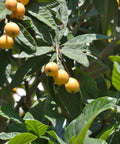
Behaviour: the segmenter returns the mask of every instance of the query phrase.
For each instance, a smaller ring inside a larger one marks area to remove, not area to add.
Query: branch
[[[108,56],[114,49],[116,45],[116,44],[119,40],[120,38],[120,34],[117,34],[115,38],[103,51],[99,54],[98,58],[102,60]],[[85,69],[82,69],[86,71],[84,72],[91,72],[91,71],[96,64],[97,66],[97,62],[96,61],[92,61],[91,63],[90,61],[90,65],[89,68]]]
[[[86,18],[87,15],[93,7],[93,4],[90,4],[88,8],[85,13],[81,16],[79,18],[76,25],[75,26],[72,32],[74,36],[76,34],[79,29],[79,28],[82,24],[83,23],[85,18]]]

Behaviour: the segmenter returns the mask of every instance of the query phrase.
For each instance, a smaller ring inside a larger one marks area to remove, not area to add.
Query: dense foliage
[[[119,0],[31,0],[26,2],[29,3],[25,5],[25,12],[23,9],[23,14],[19,16],[16,9],[12,12],[6,8],[4,0],[0,0],[0,36],[8,33],[4,26],[9,22],[15,22],[19,27],[14,34],[14,46],[12,41],[11,45],[6,45],[0,37],[0,143],[17,144],[71,144],[119,144],[120,138],[120,55],[119,57],[120,49],[120,16]],[[50,62],[55,62],[59,67],[67,72],[69,76],[75,78],[80,83],[80,89],[77,88],[76,93],[70,93],[66,90],[64,85],[58,85],[54,78],[45,74],[45,66]],[[23,93],[19,93],[19,89],[25,92]],[[25,0],[20,0],[21,2]]]

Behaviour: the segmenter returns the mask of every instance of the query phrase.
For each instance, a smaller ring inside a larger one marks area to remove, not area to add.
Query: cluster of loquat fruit
[[[0,48],[5,49],[9,49],[13,47],[14,42],[13,38],[17,37],[20,31],[20,29],[18,25],[16,23],[12,22],[7,22],[4,28],[4,33],[0,38]],[[24,19],[23,18],[23,17],[25,13],[25,7],[24,5],[28,4],[29,0],[6,0],[5,3],[6,8],[12,12],[12,15],[11,13],[10,18]]]
[[[80,85],[77,79],[70,77],[69,76],[69,75],[65,70],[61,69],[59,69],[58,65],[54,62],[48,62],[50,63],[46,64],[45,69],[45,71],[48,76],[52,76],[53,77],[55,82],[58,86],[65,85],[65,88],[67,92],[71,93],[75,93],[79,91]]]

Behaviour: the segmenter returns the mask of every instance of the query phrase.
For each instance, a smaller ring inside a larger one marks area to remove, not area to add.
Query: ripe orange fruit
[[[58,65],[54,62],[49,62],[45,67],[45,71],[48,76],[55,76],[56,72],[57,74],[58,69]]]
[[[22,3],[23,5],[27,5],[29,2],[29,0],[17,0],[17,1]]]
[[[79,88],[80,88],[80,84],[79,84],[78,80],[77,80],[74,78],[70,77],[68,82],[65,84],[65,88],[67,92],[71,93],[75,93],[78,92]]]
[[[18,2],[17,3],[17,7],[13,12],[13,13],[15,17],[15,18],[22,19],[23,19],[23,17],[25,13],[25,7],[22,3]]]
[[[59,69],[54,77],[55,83],[58,85],[66,84],[67,83],[69,79],[69,75],[68,74],[65,70],[61,69]]]
[[[13,47],[14,42],[13,38],[7,35],[2,35],[0,38],[0,48],[5,49],[9,49]]]
[[[6,24],[5,27],[5,31],[7,35],[10,35],[8,36],[15,38],[13,37],[17,37],[20,31],[19,27],[16,23],[12,22],[10,22]]]
[[[15,0],[6,0],[5,3],[6,8],[11,11],[14,11],[17,7],[17,1]]]

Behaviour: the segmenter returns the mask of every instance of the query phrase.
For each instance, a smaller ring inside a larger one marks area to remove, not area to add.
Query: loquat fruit
[[[5,49],[9,49],[13,47],[14,42],[13,38],[7,35],[2,35],[0,38],[0,48]]]
[[[71,93],[75,93],[79,91],[80,85],[78,81],[79,80],[77,80],[74,78],[70,77],[68,82],[65,84],[65,88],[67,92]]]
[[[49,62],[45,67],[45,71],[48,76],[55,76],[56,72],[57,74],[58,69],[58,65],[54,62]]]
[[[10,22],[6,24],[5,27],[5,31],[7,35],[10,35],[8,36],[15,38],[13,37],[17,37],[20,31],[19,27],[16,23],[12,22]]]
[[[67,83],[69,79],[69,75],[68,74],[65,70],[61,69],[59,69],[54,77],[55,83],[60,86],[60,85],[65,84]]]
[[[23,5],[27,5],[29,2],[29,0],[17,0],[17,1],[22,3]]]
[[[15,0],[6,0],[5,3],[6,8],[11,11],[14,11],[17,7],[17,1]]]
[[[25,7],[22,3],[18,2],[17,3],[17,7],[13,12],[13,13],[15,17],[15,18],[22,19],[23,19],[23,17],[25,13]]]

